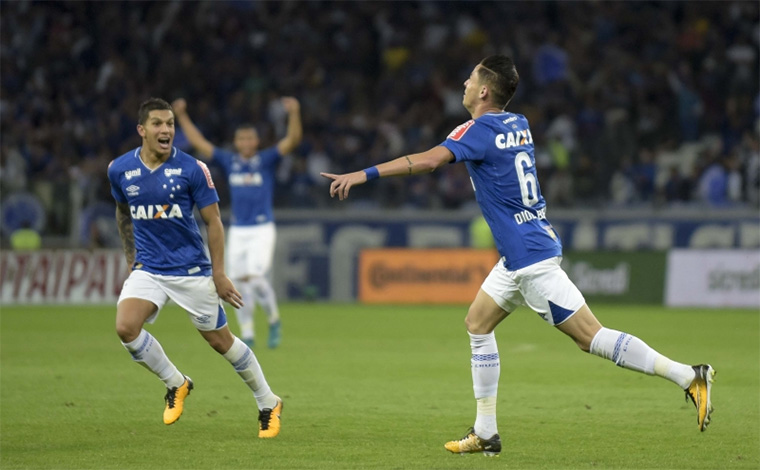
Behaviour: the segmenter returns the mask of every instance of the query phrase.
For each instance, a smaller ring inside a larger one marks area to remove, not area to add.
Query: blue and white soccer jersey
[[[248,160],[235,153],[215,148],[212,161],[221,167],[229,181],[232,213],[231,224],[228,230],[227,263],[228,273],[233,280],[251,276],[266,276],[270,271],[274,254],[276,234],[273,212],[274,187],[276,180],[276,168],[281,156],[274,146],[259,152]]]
[[[259,152],[249,159],[244,159],[240,155],[218,148],[214,149],[212,162],[220,166],[229,181],[232,213],[231,226],[245,226],[256,225],[273,221],[273,207],[274,187],[276,179],[276,167],[281,157],[276,147],[271,147]]]
[[[544,261],[561,258],[562,246],[558,236],[546,217],[546,203],[540,191],[536,173],[533,141],[527,119],[519,114],[501,112],[484,114],[455,128],[441,145],[450,150],[458,162],[464,162],[468,170],[479,206],[493,234],[497,248],[502,258],[484,283],[483,288],[506,311],[511,312],[518,305],[527,304],[553,324],[560,324],[585,303],[581,294],[555,261]],[[548,302],[544,308],[538,300],[542,298]],[[545,270],[560,272],[549,275]]]
[[[149,300],[161,308],[168,297],[173,299],[194,317],[194,322],[199,329],[213,330],[226,324],[220,298],[214,289],[211,295],[209,285],[214,286],[211,277],[211,265],[193,211],[194,205],[201,209],[219,201],[209,170],[205,164],[175,148],[168,160],[156,169],[150,170],[140,159],[140,147],[117,158],[109,164],[108,173],[112,195],[118,203],[128,204],[132,220],[136,254],[132,272],[124,285],[119,301],[125,298],[134,297]]]

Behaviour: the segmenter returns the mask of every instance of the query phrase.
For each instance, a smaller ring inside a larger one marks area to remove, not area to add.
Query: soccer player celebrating
[[[586,304],[582,294],[560,267],[562,245],[556,233],[546,217],[546,204],[541,194],[536,174],[533,139],[525,116],[504,111],[518,85],[519,77],[511,59],[500,54],[482,59],[464,83],[463,104],[473,118],[454,129],[443,143],[425,152],[404,156],[354,173],[322,175],[332,180],[329,194],[346,200],[352,187],[380,177],[428,172],[451,162],[464,162],[471,177],[477,201],[492,232],[501,258],[484,281],[466,315],[465,324],[470,337],[472,378],[477,410],[475,423],[463,438],[446,443],[444,448],[454,453],[482,453],[496,456],[501,450],[496,417],[496,403],[500,366],[498,349],[494,334],[495,327],[520,305],[528,306],[547,322],[573,339],[580,349],[612,361],[621,367],[663,377],[679,385],[697,408],[699,429],[703,432],[709,423],[712,410],[710,397],[714,371],[710,365],[691,366],[675,362],[657,352],[635,336],[603,327]]]
[[[224,254],[224,230],[220,217],[217,194],[209,170],[203,163],[173,147],[175,117],[169,102],[152,97],[140,105],[137,129],[143,144],[112,161],[107,171],[116,204],[116,218],[130,272],[124,284],[117,304],[116,331],[125,347],[136,361],[158,376],[167,386],[163,419],[167,426],[177,421],[183,412],[184,401],[193,388],[193,381],[181,373],[169,359],[156,339],[142,327],[153,322],[168,299],[172,299],[188,313],[192,322],[209,345],[230,362],[243,380],[252,390],[259,409],[259,439],[278,436],[283,402],[270,388],[255,355],[241,340],[232,335],[228,327],[221,298],[237,308],[242,306],[241,296],[225,273]],[[206,255],[199,229],[193,214],[195,204],[207,228],[210,258]]]
[[[218,164],[228,178],[231,196],[232,213],[228,244],[228,264],[229,274],[240,290],[245,306],[236,311],[243,341],[252,347],[254,343],[254,322],[253,315],[257,302],[267,315],[269,327],[268,347],[276,348],[281,342],[281,325],[276,296],[271,284],[271,272],[276,236],[273,213],[273,196],[276,167],[282,156],[291,152],[300,144],[302,137],[302,128],[299,102],[293,97],[283,97],[281,102],[288,115],[287,133],[275,146],[259,151],[259,137],[255,128],[248,124],[239,126],[234,133],[234,144],[237,154],[216,147],[206,139],[194,124],[187,113],[187,105],[184,99],[175,100],[172,105],[177,115],[177,120],[192,146],[199,152],[202,159]]]

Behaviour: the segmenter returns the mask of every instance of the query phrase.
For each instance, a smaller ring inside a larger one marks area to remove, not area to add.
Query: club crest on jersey
[[[180,206],[177,204],[168,204],[160,205],[156,205],[131,205],[130,210],[132,219],[139,220],[161,219],[180,218],[184,218]]]
[[[533,140],[530,130],[518,130],[514,132],[508,132],[505,134],[498,134],[495,139],[495,143],[496,147],[503,150],[509,148],[532,144]]]
[[[165,168],[164,171],[165,176],[168,177],[175,175],[181,175],[182,171],[182,168]]]
[[[456,141],[460,140],[471,126],[475,124],[475,120],[470,120],[458,126],[448,135],[447,139],[450,139]]]
[[[124,175],[127,180],[129,180],[135,177],[141,176],[141,169],[139,168],[137,169],[125,171]]]
[[[140,187],[136,185],[131,185],[126,188],[127,194],[129,196],[138,196]]]

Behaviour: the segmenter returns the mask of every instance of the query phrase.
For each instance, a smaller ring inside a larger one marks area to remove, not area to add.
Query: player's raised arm
[[[300,103],[296,98],[290,97],[283,97],[281,100],[284,108],[288,115],[288,121],[286,134],[284,138],[278,142],[277,149],[280,155],[286,155],[291,152],[301,143],[303,132],[300,111]]]
[[[185,99],[180,98],[172,102],[172,107],[177,121],[188,140],[191,144],[200,154],[205,159],[213,159],[214,145],[206,139],[190,118],[187,112],[187,104]]]
[[[352,186],[359,185],[376,178],[389,176],[408,175],[431,172],[439,167],[452,161],[454,157],[450,150],[442,146],[437,146],[425,152],[403,156],[360,171],[344,174],[320,173],[325,177],[333,180],[330,186],[330,197],[338,196],[340,200],[346,199]]]
[[[213,280],[220,298],[231,304],[234,308],[239,308],[243,306],[242,297],[226,274],[224,260],[224,230],[220,215],[218,203],[214,203],[198,210],[206,225],[208,234],[208,245],[212,269]]]

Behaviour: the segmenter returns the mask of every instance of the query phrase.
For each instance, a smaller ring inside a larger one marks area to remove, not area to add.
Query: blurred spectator
[[[573,173],[574,200],[578,202],[581,207],[587,206],[596,202],[598,182],[597,179],[597,171],[591,158],[586,153],[582,153],[579,157],[578,162]]]
[[[46,224],[44,208],[38,198],[29,193],[18,192],[3,198],[0,214],[0,231],[9,238],[13,249],[34,249],[39,248],[39,238],[44,229]]]
[[[696,141],[700,134],[700,120],[703,114],[703,105],[700,97],[695,88],[694,82],[690,66],[686,62],[681,62],[678,72],[671,72],[668,77],[672,89],[677,98],[678,106],[678,119],[681,139],[686,142]]]
[[[29,227],[27,222],[24,227],[17,229],[11,234],[10,239],[11,249],[15,251],[31,251],[40,249],[41,245],[41,237],[37,231]]]
[[[633,177],[632,167],[629,159],[625,159],[620,168],[616,169],[611,177],[610,186],[610,197],[613,205],[619,206],[629,204],[635,201],[636,192]]]
[[[289,180],[287,185],[289,189],[288,195],[289,197],[288,206],[295,208],[312,208],[317,207],[317,201],[315,191],[316,184],[308,170],[306,160],[301,157],[294,157]]]
[[[691,199],[692,187],[692,183],[690,179],[683,176],[677,167],[674,166],[670,168],[668,177],[663,187],[663,198],[667,204],[683,203],[688,201]]]
[[[456,209],[461,207],[464,202],[468,200],[468,196],[472,193],[472,185],[469,174],[464,165],[451,165],[441,169],[441,175],[439,181],[438,191],[441,195],[444,209]]]
[[[728,162],[728,158],[724,157],[715,161],[708,166],[702,174],[699,180],[697,189],[699,198],[702,202],[714,207],[721,207],[729,204],[728,192],[729,174],[727,170]]]
[[[264,145],[276,141],[283,131],[276,96],[291,95],[301,99],[306,137],[290,168],[284,167],[276,207],[310,204],[327,205],[329,197],[317,196],[324,184],[316,175],[320,169],[341,172],[428,148],[468,118],[460,100],[472,58],[503,52],[513,56],[522,79],[509,110],[528,117],[538,152],[549,157],[537,165],[559,204],[571,206],[596,201],[627,205],[653,200],[651,166],[669,168],[660,149],[688,157],[678,169],[683,176],[702,169],[692,166],[703,142],[714,134],[722,140],[720,154],[737,154],[742,181],[740,199],[758,206],[757,124],[760,111],[757,2],[449,2],[445,1],[393,2],[88,2],[60,1],[56,2],[3,2],[0,20],[0,124],[2,130],[0,188],[4,198],[19,190],[38,194],[48,215],[46,234],[76,234],[76,213],[93,203],[112,201],[103,183],[109,160],[136,146],[134,109],[149,96],[171,100],[181,95],[197,104],[198,125],[210,140],[229,147],[232,137],[228,130],[243,120],[263,123],[259,131]],[[353,203],[372,208],[405,205],[411,192],[414,207],[465,208],[474,201],[473,192],[458,173],[439,171],[419,180],[378,184],[359,192]],[[653,149],[653,161],[639,162],[643,149]],[[710,169],[707,180],[719,182],[717,168]],[[305,169],[296,162],[310,153]],[[222,209],[230,202],[222,196]]]
[[[740,205],[743,200],[743,179],[740,171],[741,167],[741,162],[736,154],[731,154],[726,159],[726,197],[728,202],[735,205]]]
[[[744,184],[745,192],[747,201],[756,207],[760,206],[760,136],[753,131],[746,132],[743,140],[744,144],[740,150],[741,157],[744,167],[744,173],[745,177]]]
[[[547,203],[554,207],[571,207],[574,203],[574,181],[572,175],[566,167],[553,171],[546,188],[546,197]]]
[[[568,55],[566,51],[558,45],[559,39],[556,33],[552,32],[549,36],[548,40],[537,49],[533,61],[533,69],[534,79],[539,85],[543,86],[554,82],[563,81],[568,78]]]
[[[653,199],[655,190],[655,179],[657,171],[654,154],[652,150],[647,148],[642,148],[639,154],[639,159],[636,165],[631,170],[633,181],[637,194],[639,201],[650,201]]]

